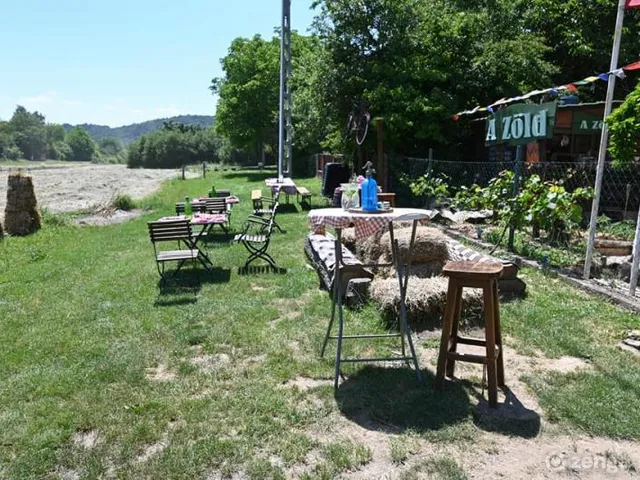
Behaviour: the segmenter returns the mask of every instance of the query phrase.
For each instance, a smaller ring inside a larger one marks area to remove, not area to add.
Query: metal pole
[[[515,199],[518,194],[519,190],[519,186],[522,167],[523,159],[523,146],[518,144],[516,151],[516,159],[514,171],[514,181],[513,185],[512,198]],[[512,252],[514,247],[514,242],[515,230],[512,219],[509,226],[508,245],[508,251]]]
[[[285,115],[284,108],[285,86],[286,71],[285,68],[285,17],[287,8],[287,4],[291,0],[283,0],[282,3],[281,29],[280,54],[280,79],[279,102],[279,142],[278,165],[278,182],[282,182],[283,176],[283,163],[285,151],[284,136],[285,138]]]
[[[291,46],[291,12],[290,10],[291,0],[285,0],[284,24],[283,25],[285,51],[284,100],[284,115],[285,113],[284,126],[285,130],[284,135],[285,142],[284,159],[286,159],[288,177],[292,177],[293,170],[292,159],[292,138],[293,134],[292,119],[292,101],[290,81],[292,67]]]
[[[630,287],[629,294],[634,297],[639,275],[640,259],[640,209],[639,209],[635,235],[634,245],[633,252],[633,258],[630,277]]]
[[[590,219],[589,236],[587,246],[583,276],[584,280],[590,278],[592,258],[594,247],[597,222],[604,170],[605,159],[608,140],[608,125],[605,120],[602,128],[601,137],[599,148],[597,169],[595,185],[595,190]],[[624,16],[625,4],[625,0],[619,0],[610,67],[610,73],[617,69],[618,60]],[[606,120],[611,112],[614,93],[616,76],[611,73],[608,78],[608,86],[603,118]]]

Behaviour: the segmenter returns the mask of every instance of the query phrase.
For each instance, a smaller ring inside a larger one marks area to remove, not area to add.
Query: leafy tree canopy
[[[86,130],[80,127],[76,127],[68,133],[66,141],[71,150],[72,160],[77,161],[92,161],[98,150],[97,146]]]

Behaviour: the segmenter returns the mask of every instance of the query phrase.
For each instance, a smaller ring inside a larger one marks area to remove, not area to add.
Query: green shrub
[[[70,224],[70,221],[67,215],[61,214],[57,214],[52,212],[46,207],[41,207],[41,216],[42,224],[47,226],[58,227],[66,226]]]
[[[111,203],[111,206],[116,209],[127,211],[133,210],[137,207],[136,202],[132,199],[130,195],[126,194],[117,194]]]

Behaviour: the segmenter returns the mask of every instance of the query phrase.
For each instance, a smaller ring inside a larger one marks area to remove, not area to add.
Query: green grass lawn
[[[40,232],[28,238],[5,238],[0,247],[0,475],[9,478],[57,478],[76,474],[82,478],[200,478],[207,475],[243,473],[250,478],[281,478],[312,457],[315,461],[306,478],[332,478],[372,461],[368,445],[344,439],[334,427],[338,418],[436,442],[472,442],[478,433],[472,417],[473,401],[464,382],[449,386],[445,393],[433,392],[433,366],[423,364],[425,383],[419,386],[409,368],[347,367],[348,378],[335,395],[332,386],[333,360],[318,358],[331,301],[319,288],[316,273],[306,266],[303,247],[308,220],[295,201],[277,217],[286,234],[275,233],[269,251],[287,274],[240,274],[239,269],[248,255],[242,246],[220,241],[209,243],[209,255],[217,269],[210,275],[190,276],[190,282],[161,288],[145,221],[173,213],[174,202],[206,193],[213,182],[216,188],[230,188],[242,201],[233,209],[232,224],[239,229],[250,210],[250,190],[263,187],[268,173],[248,171],[211,171],[206,179],[168,181],[157,194],[142,203],[150,209],[143,217],[123,224],[103,227],[75,227],[51,216]],[[614,347],[626,329],[639,327],[638,318],[533,271],[526,271],[529,298],[502,306],[504,329],[521,352],[535,348],[552,357],[571,355],[588,359],[594,368],[578,373],[531,376],[527,380],[538,395],[547,417],[565,428],[597,435],[640,438],[640,361]],[[374,306],[347,314],[349,330],[383,331],[383,322]],[[393,346],[382,341],[378,344],[347,343],[345,353],[389,353]],[[329,380],[307,390],[288,385],[299,376]],[[326,206],[319,196],[319,182],[313,179],[297,181],[315,193],[313,206]],[[464,476],[449,460],[435,459],[424,469],[440,468]],[[392,445],[392,457],[401,459],[411,453]]]

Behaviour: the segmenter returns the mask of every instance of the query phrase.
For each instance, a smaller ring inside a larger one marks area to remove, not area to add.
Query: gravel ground
[[[24,172],[32,175],[39,206],[48,208],[51,212],[71,212],[94,207],[107,205],[114,196],[120,193],[130,195],[135,199],[140,199],[154,192],[164,180],[178,177],[178,170],[141,169],[128,169],[123,165],[58,165],[35,168],[22,168]],[[7,178],[10,170],[3,168],[0,172],[0,211],[3,215],[6,202]]]

